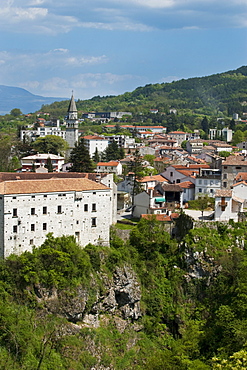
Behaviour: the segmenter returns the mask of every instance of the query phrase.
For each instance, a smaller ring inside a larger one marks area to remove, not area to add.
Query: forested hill
[[[244,101],[247,101],[247,66],[243,66],[238,69],[210,76],[184,79],[170,83],[150,84],[143,87],[139,87],[132,92],[127,92],[118,96],[108,96],[104,97],[96,96],[89,100],[78,100],[77,105],[78,110],[85,112],[90,111],[130,111],[133,113],[145,112],[145,110],[152,108],[157,108],[161,112],[167,112],[168,109],[173,108],[186,111],[201,114],[215,115],[221,113],[225,115],[230,115],[234,112],[242,113],[246,108]],[[42,109],[55,115],[62,115],[66,110],[68,105],[68,101],[56,102],[50,105],[47,105]]]

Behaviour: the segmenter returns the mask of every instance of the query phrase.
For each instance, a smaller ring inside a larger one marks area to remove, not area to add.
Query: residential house
[[[243,156],[229,156],[224,160],[222,161],[221,170],[221,175],[222,173],[221,180],[221,184],[222,188],[229,189],[230,189],[234,182],[235,177],[236,177],[239,172],[247,172],[247,159]]]
[[[210,140],[213,140],[219,138],[227,142],[231,142],[232,140],[233,131],[230,129],[226,127],[222,128],[224,129],[220,129],[222,130],[216,128],[212,129],[209,129],[209,134]]]
[[[187,202],[195,199],[195,184],[193,182],[189,181],[186,181],[179,183],[179,185],[183,190],[184,194],[183,195],[183,202]]]
[[[223,151],[231,153],[232,151],[232,146],[224,142],[215,142],[217,143],[212,143],[212,145],[215,149],[216,153],[219,154]]]
[[[97,165],[96,172],[101,173],[99,172],[109,173],[113,173],[118,176],[122,175],[122,165],[120,161],[111,161],[109,162],[101,162],[97,163]]]
[[[184,165],[171,165],[165,168],[165,171],[160,174],[172,183],[178,183],[186,181],[190,181],[194,183],[195,183],[195,179],[197,174],[199,174],[200,167],[201,168],[209,168],[209,165],[188,164]]]
[[[237,196],[234,191],[230,190],[221,189],[216,191],[215,198],[215,221],[228,221],[231,219],[235,221],[238,221],[240,212],[243,212],[243,207],[244,199],[241,198]]]
[[[238,144],[237,145],[238,148],[245,150],[247,150],[247,141],[244,141]]]
[[[62,170],[62,167],[64,163],[64,157],[58,155],[46,153],[38,153],[36,154],[24,157],[21,159],[22,171],[30,171],[37,170],[38,168],[46,166],[47,164],[48,159],[50,159],[53,167],[53,171],[54,171],[58,172]]]
[[[181,146],[181,143],[187,139],[187,134],[185,132],[181,131],[171,131],[173,132],[169,132],[169,136],[172,137],[170,138],[176,141],[178,146]]]
[[[195,195],[196,199],[200,194],[206,194],[210,196],[210,197],[214,197],[217,190],[221,189],[221,171],[218,169],[204,168],[199,170],[199,172],[196,176],[195,183]]]
[[[148,191],[144,191],[134,196],[133,213],[133,217],[141,217],[142,214],[159,214],[168,212],[169,210],[173,210],[181,208],[183,203],[183,189],[179,185],[162,183],[164,184],[158,183],[154,189],[149,189]]]
[[[200,154],[202,152],[203,146],[203,140],[199,139],[192,139],[194,140],[187,141],[186,146],[187,151],[191,154]]]
[[[89,152],[91,158],[92,158],[97,148],[97,150],[99,154],[103,152],[108,146],[108,139],[104,137],[97,135],[87,135],[83,137],[85,144]]]
[[[171,147],[177,147],[178,145],[177,141],[172,139],[166,135],[155,135],[153,138],[153,139],[148,140],[148,145],[150,146],[159,145]]]

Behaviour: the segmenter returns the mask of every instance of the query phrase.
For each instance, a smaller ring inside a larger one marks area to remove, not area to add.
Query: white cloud
[[[142,82],[142,77],[130,75],[128,74],[120,75],[109,73],[87,73],[83,74],[79,74],[75,75],[70,78],[53,77],[44,81],[30,80],[17,85],[28,90],[35,94],[46,96],[66,97],[70,95],[72,89],[74,90],[74,94],[77,98],[86,99],[96,95],[104,95],[117,94],[121,93],[121,84],[131,82],[138,83]]]

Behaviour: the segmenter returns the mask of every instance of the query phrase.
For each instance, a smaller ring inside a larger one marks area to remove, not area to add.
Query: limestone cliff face
[[[212,279],[216,278],[218,274],[221,270],[222,266],[217,263],[214,258],[209,256],[206,249],[200,252],[194,250],[186,246],[184,254],[184,262],[186,266],[187,273],[185,276],[186,280],[189,281],[192,279],[205,279],[207,285],[209,285]]]
[[[99,273],[101,284],[97,283],[92,277],[90,288],[85,288],[80,286],[75,289],[71,293],[67,291],[59,291],[55,288],[48,290],[40,286],[35,286],[35,293],[38,301],[43,304],[45,309],[49,312],[63,316],[71,322],[76,323],[81,322],[94,327],[98,327],[101,317],[108,313],[121,319],[133,322],[142,316],[140,307],[141,293],[141,288],[134,271],[130,266],[116,267],[112,277]]]

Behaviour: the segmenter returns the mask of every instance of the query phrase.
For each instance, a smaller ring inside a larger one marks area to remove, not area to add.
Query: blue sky
[[[247,0],[86,0],[1,0],[0,11],[0,84],[10,86],[22,87],[35,94],[48,96],[69,98],[73,89],[76,99],[87,99],[97,95],[117,95],[151,83],[170,82],[177,79],[204,76],[237,68],[247,64]]]

